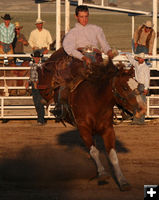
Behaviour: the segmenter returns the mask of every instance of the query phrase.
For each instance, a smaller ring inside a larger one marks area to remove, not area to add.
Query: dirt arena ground
[[[96,169],[93,162],[90,158],[88,153],[83,144],[76,129],[69,126],[65,127],[61,124],[55,124],[52,120],[48,121],[47,125],[43,127],[36,126],[36,120],[26,120],[18,121],[12,120],[5,124],[0,123],[0,199],[3,200],[115,200],[119,199],[126,200],[142,200],[144,197],[144,184],[159,184],[159,143],[159,121],[148,122],[143,126],[134,126],[124,123],[114,126],[117,140],[116,145],[121,167],[127,179],[132,186],[131,191],[125,192],[121,192],[118,187],[113,178],[110,178],[108,184],[102,185],[98,185],[96,179],[92,179],[96,174]],[[97,136],[96,143],[101,152],[101,158],[107,170],[111,171],[106,159],[103,149],[103,144]]]

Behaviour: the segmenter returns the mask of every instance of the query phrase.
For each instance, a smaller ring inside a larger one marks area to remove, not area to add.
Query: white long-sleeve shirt
[[[40,32],[38,29],[34,29],[30,34],[29,41],[28,41],[30,46],[33,48],[35,48],[35,47],[40,49],[46,47],[47,47],[48,51],[50,46],[50,45],[52,42],[52,38],[49,31],[43,28]]]
[[[76,49],[83,47],[89,47],[89,46],[97,48],[101,48],[101,49],[105,54],[111,49],[106,39],[103,31],[102,28],[99,27],[95,25],[89,24],[88,24],[85,26],[81,25],[80,23],[76,23],[74,28],[71,29],[65,36],[63,43],[63,47],[67,54],[71,56],[75,57],[81,60],[83,56],[83,54]]]
[[[148,90],[150,83],[150,70],[147,64],[144,62],[141,64],[137,63],[139,62],[135,60],[131,55],[127,55],[127,57],[130,62],[135,68],[135,79],[140,83],[144,84],[146,90],[147,88]]]

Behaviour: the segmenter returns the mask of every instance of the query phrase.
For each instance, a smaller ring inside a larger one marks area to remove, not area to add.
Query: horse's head
[[[142,98],[141,99],[141,94],[138,89],[139,84],[133,77],[133,69],[128,70],[120,69],[116,76],[114,76],[112,83],[112,89],[115,99],[116,103],[121,106],[125,109],[132,113],[135,113],[135,115],[138,119],[143,113],[144,115],[146,112],[146,105]]]

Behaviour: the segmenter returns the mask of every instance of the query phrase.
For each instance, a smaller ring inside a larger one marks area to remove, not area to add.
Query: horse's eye
[[[129,89],[125,86],[123,86],[123,90],[127,91]]]

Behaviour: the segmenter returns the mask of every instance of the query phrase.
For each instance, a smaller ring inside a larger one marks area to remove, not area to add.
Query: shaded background
[[[126,14],[113,13],[108,11],[103,11],[92,9],[90,9],[90,23],[96,24],[102,27],[107,39],[111,46],[120,50],[125,51],[131,51],[131,18]],[[22,1],[20,0],[0,0],[0,13],[2,17],[6,13],[10,13],[13,18],[12,22],[18,21],[24,26],[22,31],[25,35],[28,40],[30,33],[35,27],[35,22],[37,18],[37,4],[35,4],[33,0]],[[56,35],[55,31],[56,25],[56,19],[55,10],[56,12],[55,0],[54,2],[41,4],[41,10],[42,14],[41,15],[42,19],[46,22],[44,25],[51,33],[53,40],[55,39]],[[152,11],[152,0],[132,0],[134,1],[128,0],[118,0],[118,7],[130,9],[134,9],[146,11]],[[135,28],[136,28],[147,20],[152,20],[148,17],[138,16],[135,19]],[[73,27],[75,22],[74,15],[74,9],[76,8],[71,6],[71,27]],[[25,48],[25,52],[31,52],[31,47]],[[64,30],[64,15],[62,15],[62,26]],[[64,5],[62,2],[62,11],[64,11]],[[99,0],[93,0],[97,3],[99,3]],[[4,20],[0,19],[0,23]],[[106,2],[107,5],[107,1]]]

